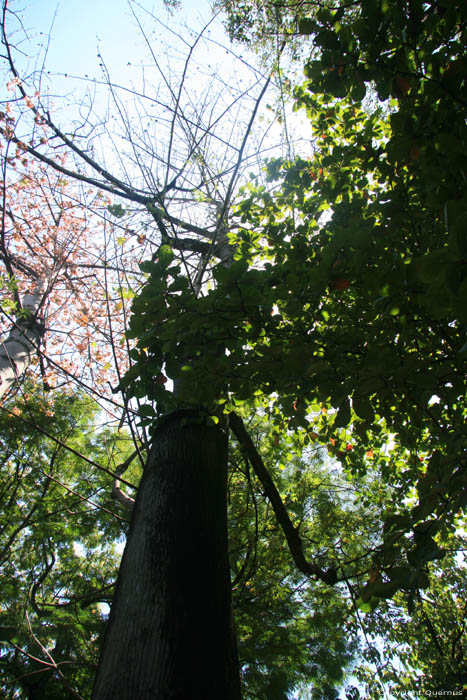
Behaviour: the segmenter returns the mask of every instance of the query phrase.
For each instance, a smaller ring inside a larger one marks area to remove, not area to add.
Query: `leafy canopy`
[[[374,571],[358,602],[365,611],[404,588],[411,595],[428,584],[426,565],[444,556],[438,540],[455,529],[458,516],[465,503],[465,375],[467,367],[465,192],[466,153],[467,67],[464,59],[467,13],[464,3],[378,3],[361,1],[350,13],[325,9],[300,24],[301,31],[311,35],[321,54],[305,64],[306,81],[295,89],[296,107],[306,109],[316,150],[312,159],[272,160],[266,164],[268,187],[251,180],[236,208],[237,222],[229,239],[236,252],[234,264],[214,268],[214,284],[196,299],[168,247],[162,247],[158,260],[143,265],[149,281],[134,303],[129,337],[138,338],[134,365],[123,382],[137,396],[149,396],[162,411],[177,402],[200,403],[212,412],[219,403],[227,411],[249,401],[261,406],[277,426],[302,433],[303,441],[318,440],[337,456],[356,479],[372,468],[395,489],[396,498],[386,512],[379,552],[373,555]],[[163,371],[177,383],[177,399],[163,384],[149,381]]]
[[[125,459],[129,450],[127,437],[104,427],[96,436],[91,430],[96,412],[96,404],[81,394],[57,393],[52,397],[25,383],[25,394],[6,403],[0,413],[1,484],[0,489],[0,571],[2,582],[0,597],[0,686],[4,698],[70,698],[70,689],[87,696],[93,680],[99,652],[99,640],[104,628],[103,603],[110,604],[119,558],[116,545],[126,528],[127,520],[109,496],[109,476],[77,455],[84,454],[89,460],[114,467],[113,460]]]

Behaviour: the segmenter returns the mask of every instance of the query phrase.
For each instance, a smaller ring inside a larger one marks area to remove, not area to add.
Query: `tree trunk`
[[[4,343],[0,343],[0,399],[4,395],[13,383],[22,378],[25,371],[32,361],[35,352],[46,329],[37,318],[37,312],[43,297],[44,282],[39,280],[32,292],[25,295],[22,304],[25,315],[17,320]]]
[[[226,501],[227,473],[227,437],[219,428],[195,423],[196,411],[174,411],[165,418],[154,434],[153,445],[136,498],[129,534],[121,565],[93,691],[92,700],[240,700],[240,686],[231,610],[231,591],[228,559]]]

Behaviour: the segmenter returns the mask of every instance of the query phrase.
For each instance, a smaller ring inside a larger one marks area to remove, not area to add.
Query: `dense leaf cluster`
[[[115,548],[126,522],[116,511],[108,492],[108,476],[79,457],[78,452],[105,465],[114,451],[116,459],[126,452],[125,440],[104,429],[96,438],[88,432],[96,411],[95,405],[80,395],[58,394],[54,401],[31,388],[29,393],[6,404],[0,414],[1,483],[0,490],[0,571],[2,582],[0,598],[0,688],[4,698],[70,698],[71,689],[86,696],[93,679],[99,652],[99,640],[104,627],[103,603],[110,603],[119,556]]]
[[[264,396],[273,419],[293,430],[313,431],[324,445],[333,445],[354,475],[365,473],[370,453],[384,480],[397,488],[398,504],[387,514],[380,558],[375,562],[383,577],[371,582],[363,594],[363,602],[391,596],[400,588],[415,590],[426,585],[425,564],[443,555],[434,536],[455,527],[456,515],[465,504],[465,376],[467,368],[465,295],[467,287],[465,208],[467,69],[461,57],[465,39],[465,8],[451,4],[448,8],[412,3],[410,13],[404,4],[362,3],[344,24],[344,13],[324,12],[300,25],[321,47],[320,59],[305,65],[308,81],[296,89],[296,105],[307,109],[317,154],[312,160],[272,161],[266,166],[270,187],[250,185],[237,209],[239,225],[230,242],[236,247],[236,261],[229,267],[217,266],[214,271],[215,284],[196,299],[168,249],[162,249],[158,262],[147,263],[148,284],[135,302],[130,334],[139,338],[135,364],[125,381],[137,395],[146,394],[165,408],[169,393],[162,384],[150,384],[149,379],[164,370],[177,384],[177,400],[213,407],[217,402],[230,407]],[[360,105],[367,86],[390,103],[380,106]]]

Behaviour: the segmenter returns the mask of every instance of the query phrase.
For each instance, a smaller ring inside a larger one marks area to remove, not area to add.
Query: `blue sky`
[[[44,102],[51,110],[57,123],[66,131],[71,120],[75,125],[87,121],[86,105],[93,104],[93,123],[108,124],[110,131],[118,118],[116,103],[110,101],[106,70],[111,83],[125,86],[128,91],[119,92],[119,98],[126,102],[123,108],[128,116],[134,115],[132,88],[165,104],[173,104],[173,95],[177,93],[186,58],[190,48],[206,24],[210,23],[190,62],[190,69],[182,100],[189,113],[195,113],[198,107],[208,116],[220,117],[229,104],[235,108],[231,115],[215,128],[223,128],[226,142],[230,142],[229,130],[235,127],[239,140],[253,102],[241,99],[245,107],[243,124],[238,121],[235,100],[249,86],[253,86],[252,100],[259,90],[258,73],[246,67],[255,61],[254,56],[241,47],[232,47],[223,29],[221,19],[213,20],[209,0],[182,0],[181,10],[169,13],[160,0],[35,0],[19,10],[18,14],[28,38],[19,43],[21,32],[14,34],[15,19],[11,18],[9,24],[11,43],[24,53],[15,51],[15,59],[20,75],[37,77],[25,83],[30,93],[38,89]],[[157,117],[149,101],[145,105],[149,120]],[[235,60],[231,51],[245,55],[246,62]],[[160,126],[157,133],[162,145],[167,141]],[[106,162],[115,148],[104,147]],[[160,68],[155,69],[151,49],[157,56]],[[14,0],[9,8],[15,11]],[[158,115],[164,120],[167,112]]]
[[[189,37],[188,28],[193,29],[193,38],[212,18],[209,0],[183,0],[180,10],[169,13],[161,0],[143,0],[139,3],[132,0],[34,0],[18,8],[18,14],[29,38],[20,45],[24,58],[17,54],[16,59],[21,73],[26,66],[29,72],[42,70],[45,52],[45,69],[49,80],[46,92],[51,87],[54,94],[62,96],[85,86],[74,81],[71,76],[98,80],[102,78],[101,59],[111,70],[112,79],[120,84],[129,84],[136,81],[141,74],[141,66],[148,63],[148,52],[134,16],[136,12],[152,44],[159,54],[162,47],[167,53],[176,49],[177,39],[163,25],[168,24],[175,31]],[[223,44],[229,44],[219,19],[210,25],[208,35]],[[11,12],[16,12],[14,0],[10,5]],[[218,61],[210,49],[210,59]],[[151,14],[159,20],[159,24],[151,18]],[[11,19],[10,30],[15,25]]]
[[[36,0],[24,6],[20,13],[25,29],[29,30],[31,38],[30,53],[34,54],[46,44],[50,32],[51,40],[48,52],[47,67],[50,71],[98,77],[98,63],[97,50],[99,46],[106,61],[114,67],[123,69],[129,61],[137,62],[142,48],[134,18],[127,0],[40,0]],[[208,0],[183,0],[182,10],[175,12],[171,18],[161,0],[155,1],[141,3],[163,22],[169,22],[174,24],[186,22],[196,30],[210,18],[210,8]],[[132,5],[144,22],[149,23],[148,15],[135,4]]]

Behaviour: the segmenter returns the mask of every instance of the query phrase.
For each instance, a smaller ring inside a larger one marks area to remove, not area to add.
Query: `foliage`
[[[108,496],[108,475],[96,469],[96,464],[108,464],[107,455],[112,454],[111,470],[128,455],[129,439],[125,434],[116,435],[106,428],[93,438],[91,430],[95,408],[86,397],[56,393],[55,400],[30,388],[30,392],[4,408],[0,416],[0,431],[3,467],[0,517],[2,594],[0,602],[1,687],[5,697],[70,698],[70,688],[83,697],[89,696],[105,623],[106,605],[111,602],[119,558],[114,547],[126,529],[126,515]],[[349,603],[340,591],[323,586],[314,587],[294,570],[283,537],[258,483],[237,447],[232,451],[229,490],[230,550],[234,584],[234,601],[245,698],[285,698],[302,683],[314,678],[316,698],[334,698],[355,646],[338,622],[350,615]],[[268,435],[267,421],[257,419],[251,428],[296,518],[303,521],[310,538],[322,541],[322,548],[329,547],[333,537],[329,527],[331,519],[342,518],[341,483],[329,484],[328,470],[317,454],[297,466],[298,473],[306,471],[307,480],[300,480],[291,465],[288,474],[280,467],[291,447]],[[312,521],[309,489],[314,490],[326,479],[328,493],[315,502]],[[87,463],[59,443],[66,436],[67,447],[87,456],[94,464]],[[137,471],[128,477],[137,483]]]
[[[388,601],[372,616],[367,618],[365,627],[368,634],[381,641],[379,645],[371,644],[362,648],[364,661],[358,665],[355,674],[362,683],[370,697],[379,697],[382,686],[395,695],[411,690],[414,695],[419,694],[428,695],[441,689],[454,690],[462,697],[461,690],[467,682],[466,587],[467,581],[465,566],[458,557],[450,553],[434,568],[429,590],[417,593],[417,603],[411,615],[407,615],[407,609],[400,593],[394,601]],[[448,544],[454,551],[463,546],[453,538]]]
[[[126,529],[126,520],[108,496],[109,476],[96,468],[92,461],[113,466],[128,453],[128,439],[103,428],[95,438],[89,431],[97,407],[82,395],[56,394],[53,404],[48,396],[30,387],[28,393],[3,407],[0,417],[0,444],[2,469],[0,499],[0,566],[2,581],[0,601],[0,682],[3,697],[70,698],[70,688],[86,695],[93,678],[99,650],[99,640],[104,624],[103,603],[110,603],[119,557],[114,546]],[[78,453],[85,454],[91,463],[79,457]]]
[[[216,7],[220,8],[227,14],[226,28],[230,36],[238,41],[249,42],[256,40],[263,41],[266,35],[269,39],[280,30],[285,33],[293,31],[295,18],[299,3],[295,3],[295,8],[288,5],[286,9],[282,3],[270,2],[259,2],[247,0],[242,2],[233,2],[229,0],[221,0],[216,3]]]
[[[117,446],[114,461],[125,459],[127,437],[118,438],[106,431],[97,438],[90,438],[89,427],[93,412],[88,399],[63,395],[50,404],[47,396],[31,393],[12,406],[13,413],[2,413],[1,431],[4,471],[2,530],[2,578],[6,582],[2,590],[2,688],[32,693],[31,682],[37,697],[68,697],[68,684],[86,698],[91,685],[103,627],[103,602],[110,603],[118,559],[115,554],[115,541],[121,537],[123,523],[109,514],[109,510],[125,516],[108,498],[108,477],[31,428],[21,417],[60,438],[66,433],[68,445],[103,464],[113,445]],[[345,584],[331,590],[327,585],[312,583],[295,570],[281,531],[259,484],[242,452],[236,446],[231,452],[229,490],[230,554],[234,583],[234,605],[245,698],[286,698],[305,684],[313,699],[336,698],[345,671],[356,650],[357,627]],[[268,416],[258,416],[249,427],[288,508],[299,527],[311,556],[323,557],[358,558],[367,548],[369,539],[376,541],[380,513],[392,498],[382,487],[378,478],[367,479],[366,499],[361,499],[362,483],[347,477],[337,464],[331,465],[318,445],[305,450],[297,432],[279,433],[272,429]],[[404,623],[408,618],[401,600],[389,616],[383,608],[367,630],[387,640],[387,655],[402,639],[410,644],[410,635],[394,624],[396,614]],[[458,576],[458,589],[448,591],[444,579],[433,577],[432,588],[422,595],[441,602],[441,591],[458,606],[458,627],[461,631],[464,578]],[[440,603],[431,617],[432,624],[455,635],[452,610]],[[411,628],[421,648],[421,659],[436,658],[415,617]],[[363,664],[357,670],[362,682],[371,682]],[[83,501],[84,497],[108,510],[101,510]],[[50,657],[65,677],[61,681]],[[71,486],[74,493],[67,492],[60,484]],[[400,631],[391,641],[392,628]],[[24,652],[40,659],[26,659]]]
[[[348,638],[345,620],[349,622],[352,615],[348,600],[340,588],[331,589],[326,585],[311,582],[294,568],[282,531],[255,475],[241,450],[235,445],[230,458],[229,501],[229,543],[237,639],[245,698],[285,699],[301,686],[313,686],[313,699],[336,698],[339,686],[356,650],[355,638]],[[291,450],[301,453],[301,447],[292,433],[287,440],[271,433],[267,417],[256,416],[249,425],[249,429],[288,508],[313,553],[317,542],[324,558],[328,549],[336,546],[335,534],[329,524],[347,517],[357,531],[360,514],[353,512],[351,498],[344,507],[342,497],[350,486],[336,471],[332,474],[319,451],[288,461]],[[358,547],[356,537],[352,548]]]
[[[465,395],[467,348],[465,207],[467,72],[465,57],[467,10],[461,2],[394,2],[363,0],[346,6],[291,3],[291,14],[279,15],[282,28],[290,21],[314,48],[305,66],[305,83],[295,86],[296,107],[307,113],[314,156],[270,160],[265,167],[266,183],[254,176],[237,201],[229,236],[231,256],[220,256],[215,244],[231,194],[231,181],[215,229],[201,229],[168,214],[164,198],[169,190],[186,192],[167,176],[162,196],[152,196],[110,177],[106,189],[146,208],[158,226],[163,245],[140,268],[147,282],[133,303],[129,332],[131,367],[118,387],[137,401],[140,424],[152,426],[157,415],[181,405],[201,405],[212,422],[231,411],[255,418],[250,427],[308,562],[337,571],[337,585],[311,582],[295,569],[263,486],[253,475],[249,458],[235,447],[230,479],[231,554],[242,672],[248,698],[285,698],[308,682],[314,698],[334,697],[362,634],[370,639],[354,672],[372,697],[380,697],[381,682],[396,690],[433,689],[466,681],[454,664],[465,665],[463,610],[465,571],[458,552],[466,500]],[[85,689],[102,621],[74,601],[111,578],[100,579],[93,563],[110,572],[113,565],[91,525],[111,541],[116,533],[115,523],[82,511],[79,525],[68,526],[68,515],[54,520],[55,500],[44,513],[53,485],[45,472],[41,505],[32,505],[60,538],[54,569],[47,528],[30,533],[22,513],[10,572],[14,583],[3,633],[8,643],[7,672],[24,684],[33,665],[12,643],[47,662],[47,673],[57,673],[46,652],[59,659],[66,642],[56,642],[66,627],[74,631],[65,659],[85,658],[64,680]],[[37,483],[13,463],[11,479],[24,490],[12,512],[35,500]],[[252,28],[259,5],[236,3],[241,27]],[[59,462],[61,450],[29,444],[38,461]],[[89,564],[69,550],[80,536],[94,559]],[[84,578],[60,579],[62,567],[88,566]],[[117,221],[128,215],[122,204],[105,202],[106,211]],[[201,262],[190,280],[184,252],[200,254]],[[277,20],[277,3],[262,3],[268,27]],[[97,327],[82,310],[88,342]],[[85,486],[99,489],[98,475],[90,470]],[[212,266],[213,278],[195,288],[207,266]],[[66,617],[56,595],[63,585],[66,590]],[[74,462],[67,459],[59,469],[73,478]],[[55,611],[47,619],[36,592]],[[98,440],[87,452],[103,449]],[[106,254],[97,261],[107,270]],[[104,182],[107,172],[94,166]],[[16,643],[12,628],[22,631]]]
[[[256,49],[265,50],[272,45],[285,40],[289,48],[300,49],[300,42],[294,40],[298,33],[299,21],[304,15],[318,12],[327,8],[332,9],[340,5],[333,0],[326,0],[318,2],[314,0],[292,0],[286,3],[279,0],[216,0],[214,7],[222,10],[226,16],[225,26],[230,37],[235,40],[247,44],[253,44]]]

